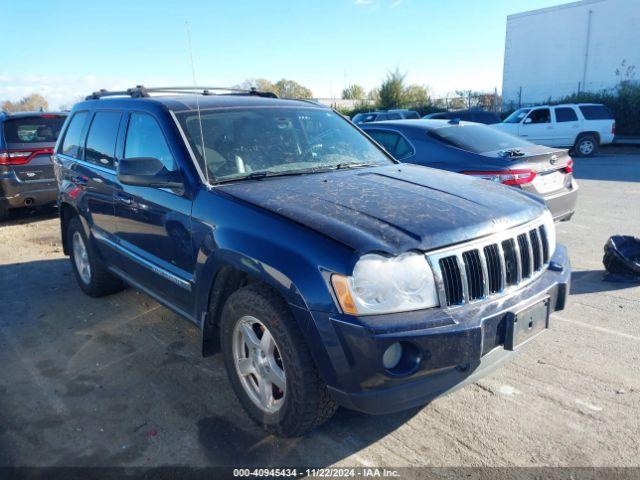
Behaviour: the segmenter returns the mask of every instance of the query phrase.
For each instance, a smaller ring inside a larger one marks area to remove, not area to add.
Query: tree
[[[430,103],[430,95],[428,90],[425,86],[417,85],[411,85],[406,87],[404,91],[404,105],[414,107],[418,106],[427,105]]]
[[[369,91],[367,95],[367,99],[376,103],[376,105],[379,101],[380,95],[379,90],[378,88],[374,88]]]
[[[240,84],[234,86],[234,88],[238,88],[248,90],[255,87],[258,91],[267,92],[275,92],[276,88],[274,84],[270,81],[266,79],[262,78],[251,78],[246,80]]]
[[[299,84],[292,80],[282,79],[275,84],[275,92],[279,97],[286,98],[312,98],[313,95],[310,89]]]
[[[392,72],[388,72],[387,77],[381,85],[379,91],[378,107],[381,109],[391,109],[400,107],[404,105],[404,79],[407,74],[401,74],[397,67],[396,70]]]
[[[2,110],[9,112],[29,111],[48,110],[48,103],[42,95],[35,93],[30,95],[22,98],[22,99],[15,103],[8,100],[2,104]]]
[[[365,98],[365,90],[361,85],[353,84],[343,89],[342,94],[342,99],[351,100],[360,100]]]

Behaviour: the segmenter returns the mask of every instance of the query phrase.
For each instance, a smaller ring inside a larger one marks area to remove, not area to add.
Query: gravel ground
[[[0,229],[0,465],[62,466],[79,465],[230,465],[283,466],[295,464],[322,466],[640,466],[640,287],[602,282],[602,245],[615,232],[640,236],[640,155],[611,153],[575,162],[581,188],[579,208],[572,221],[559,226],[559,241],[568,245],[574,271],[569,309],[553,315],[551,329],[526,347],[516,359],[484,379],[422,408],[377,418],[342,410],[328,423],[305,438],[284,440],[267,435],[246,417],[227,383],[220,356],[201,358],[198,330],[135,289],[101,299],[86,298],[78,289],[60,245],[58,221],[51,212],[16,215]]]

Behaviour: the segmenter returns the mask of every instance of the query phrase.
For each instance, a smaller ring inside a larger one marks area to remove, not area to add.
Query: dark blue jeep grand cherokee
[[[529,194],[471,177],[397,162],[356,127],[332,110],[310,102],[280,99],[257,91],[220,93],[139,87],[123,92],[98,92],[73,108],[54,151],[63,243],[81,289],[93,297],[113,293],[129,283],[196,324],[202,331],[203,353],[221,349],[231,384],[246,411],[269,431],[286,436],[299,435],[330,418],[337,405],[379,415],[419,405],[476,379],[512,355],[519,347],[548,326],[550,313],[565,307],[571,273],[565,248],[556,244],[553,219],[541,200]]]

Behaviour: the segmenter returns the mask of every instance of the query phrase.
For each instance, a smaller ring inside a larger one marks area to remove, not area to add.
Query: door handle
[[[115,200],[126,205],[132,205],[134,202],[132,197],[126,194],[120,193],[118,192],[114,194],[114,196]]]

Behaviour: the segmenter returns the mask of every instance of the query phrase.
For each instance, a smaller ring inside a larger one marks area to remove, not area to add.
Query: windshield
[[[351,124],[330,110],[315,108],[241,108],[206,110],[201,111],[201,128],[196,111],[182,112],[177,114],[191,147],[201,166],[206,165],[209,180],[217,182],[244,178],[263,173],[272,175],[322,171],[334,168],[344,168],[368,165],[386,165],[394,163]]]
[[[515,111],[504,120],[503,123],[520,123],[526,115],[531,109],[525,108],[524,108]]]
[[[513,135],[482,124],[461,124],[438,128],[428,131],[428,135],[435,139],[461,149],[476,153],[482,153],[491,152],[508,149],[530,147],[531,143]]]

